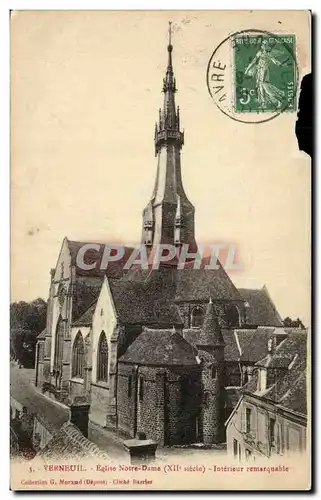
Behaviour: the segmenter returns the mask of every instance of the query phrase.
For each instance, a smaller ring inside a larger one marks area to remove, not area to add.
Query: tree
[[[10,356],[21,363],[22,365],[30,367],[34,366],[35,356],[36,337],[41,333],[45,327],[46,323],[47,304],[43,299],[39,298],[29,303],[22,301],[10,304]]]
[[[286,317],[283,322],[284,327],[289,327],[305,329],[305,327],[302,321],[298,317],[296,320],[292,320],[290,317]]]

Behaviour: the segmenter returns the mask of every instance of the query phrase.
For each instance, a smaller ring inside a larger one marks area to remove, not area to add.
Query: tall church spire
[[[162,89],[164,95],[163,108],[159,109],[158,121],[155,126],[154,142],[155,146],[155,155],[157,159],[157,170],[154,190],[151,199],[143,213],[143,221],[142,242],[149,248],[159,244],[170,244],[179,247],[184,243],[189,244],[189,252],[197,251],[194,234],[194,208],[186,195],[182,184],[180,151],[184,143],[184,133],[180,129],[180,115],[179,108],[175,105],[176,82],[174,74],[172,57],[173,53],[172,36],[172,26],[169,22],[167,54],[167,66]]]
[[[159,108],[159,119],[157,124],[156,122],[155,133],[155,155],[157,155],[161,148],[168,139],[175,140],[180,149],[184,143],[184,132],[180,132],[180,126],[179,107],[176,108],[175,102],[176,82],[173,69],[172,58],[173,46],[171,42],[172,30],[170,22],[169,24],[169,39],[167,48],[168,54],[168,61],[165,78],[163,80],[163,86],[164,100],[163,109]]]

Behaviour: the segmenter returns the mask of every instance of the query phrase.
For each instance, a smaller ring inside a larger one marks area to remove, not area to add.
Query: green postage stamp
[[[246,34],[234,35],[232,40],[234,65],[234,109],[235,113],[260,112],[296,111],[296,60],[295,56],[296,48],[296,40],[294,35]]]

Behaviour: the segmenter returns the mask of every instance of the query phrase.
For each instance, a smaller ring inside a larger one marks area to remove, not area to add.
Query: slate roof
[[[274,326],[279,327],[283,326],[281,318],[265,286],[261,289],[253,289],[239,288],[238,290],[243,299],[245,299],[248,304],[246,308],[246,323],[250,326]]]
[[[224,352],[225,360],[229,362],[238,362],[239,360],[247,364],[254,364],[265,357],[268,352],[268,339],[275,337],[275,328],[269,328],[243,329],[222,329],[222,333],[225,346]],[[196,346],[200,344],[201,330],[200,328],[190,328],[183,331],[184,338],[193,345]],[[279,335],[283,338],[285,336]]]
[[[241,300],[240,294],[219,262],[218,261],[219,269],[207,270],[203,268],[208,262],[207,257],[199,269],[193,269],[191,264],[187,264],[184,269],[177,272],[177,288],[175,296],[175,301],[208,300],[211,295],[213,300],[222,299],[232,299]],[[121,260],[115,261],[109,263],[106,271],[100,269],[100,264],[103,256],[105,245],[104,243],[92,243],[100,246],[99,252],[93,249],[88,249],[85,254],[85,264],[91,264],[96,263],[95,269],[89,270],[84,270],[77,265],[76,257],[81,247],[92,242],[83,242],[67,240],[68,247],[70,251],[72,264],[76,267],[76,274],[79,276],[103,277],[106,273],[110,278],[121,278],[124,274],[123,268],[134,248],[124,246],[124,255]]]
[[[283,397],[280,403],[280,406],[290,409],[293,411],[298,412],[304,415],[308,414],[307,413],[307,391],[306,376],[305,372],[301,372],[301,373],[289,390]]]
[[[218,320],[212,300],[211,299],[209,303],[208,303],[202,327],[200,330],[199,343],[205,345],[211,345],[215,346],[224,344],[221,328],[219,324]]]
[[[277,348],[268,365],[271,368],[287,368],[292,361],[294,356],[298,357],[302,360],[306,361],[307,341],[307,335],[305,331],[301,333],[294,333],[289,335]]]
[[[208,301],[211,296],[213,301],[218,300],[243,300],[239,292],[221,265],[220,264],[219,269],[208,270],[203,268],[199,269],[194,269],[190,267],[177,271],[177,287],[175,297],[175,301],[179,302],[194,301]]]
[[[41,340],[45,340],[46,334],[46,327],[36,338],[38,341]]]
[[[123,246],[124,250],[124,256],[120,260],[109,262],[106,270],[101,269],[101,263],[105,248],[107,244],[102,242],[97,243],[91,242],[83,242],[68,240],[67,238],[67,242],[71,257],[71,262],[76,268],[76,274],[79,276],[87,276],[103,278],[106,273],[109,277],[120,278],[123,274],[123,267],[133,249],[129,247]],[[91,243],[94,245],[99,245],[100,249],[98,252],[93,249],[88,249],[85,254],[84,258],[85,264],[96,264],[95,268],[91,270],[85,270],[77,265],[77,257],[78,251],[86,244]]]
[[[233,330],[222,329],[223,340],[225,345],[224,353],[225,361],[233,362],[238,361],[239,357],[239,352],[235,338]],[[184,329],[183,334],[184,338],[192,345],[197,348],[200,343],[201,329],[199,328],[192,328],[190,329]]]
[[[290,410],[302,413],[306,415],[307,411],[307,399],[306,376],[306,364],[299,358],[297,358],[292,366],[285,371],[282,378],[282,372],[278,372],[279,377],[276,381],[274,385],[267,390],[264,395],[266,398],[271,399],[276,402],[278,406],[285,407]]]
[[[98,297],[102,285],[103,279],[102,277],[77,277],[75,282],[73,286],[73,294],[72,309],[73,323],[80,318],[86,313],[88,309]]]
[[[133,323],[156,327],[158,323],[161,327],[183,324],[175,304],[183,301],[196,301],[200,300],[208,302],[210,297],[213,301],[217,299],[234,299],[242,300],[237,290],[223,269],[215,270],[196,269],[188,268],[178,270],[173,266],[163,266],[156,270],[149,270],[133,269],[120,279],[113,279],[109,281],[119,319],[124,323]]]
[[[241,354],[240,359],[245,363],[249,363],[254,364],[263,358],[268,352],[268,343],[271,338],[272,340],[275,329],[267,327],[268,328],[259,328],[252,330],[244,330],[240,329],[235,331],[241,350]]]
[[[66,422],[61,428],[53,437],[46,446],[37,453],[37,457],[40,457],[46,460],[59,459],[61,460],[74,458],[78,460],[92,457],[99,458],[105,461],[111,461],[105,452],[101,450],[93,443],[83,436],[83,435],[77,427],[70,422]]]
[[[195,349],[183,338],[183,336],[172,329],[159,330],[146,328],[134,341],[128,348],[125,354],[118,360],[121,362],[131,363],[140,365],[159,366],[167,365],[168,366],[174,365],[179,366],[198,366]]]
[[[109,284],[115,305],[118,318],[123,324],[137,324],[152,327],[171,327],[174,325],[181,325],[182,321],[177,308],[173,301],[173,296],[175,292],[175,281],[173,278],[173,269],[167,268],[152,271],[147,273],[141,272],[135,273],[118,280],[110,280]]]
[[[94,301],[84,314],[77,320],[71,325],[74,326],[91,326],[92,324],[93,317],[96,307],[97,303],[97,299],[94,300]]]
[[[281,407],[306,415],[307,411],[306,365],[307,359],[307,336],[305,332],[301,334],[296,332],[291,334],[277,346],[274,354],[266,358],[264,364],[268,371],[268,378],[274,382],[262,393],[257,391],[258,373],[255,373],[251,380],[242,388],[242,392],[251,394],[252,393],[261,398],[275,402],[277,407]],[[257,364],[261,366],[261,362]]]
[[[225,345],[224,354],[225,361],[235,362],[239,360],[240,355],[237,343],[235,338],[234,331],[235,330],[223,330],[222,332]]]

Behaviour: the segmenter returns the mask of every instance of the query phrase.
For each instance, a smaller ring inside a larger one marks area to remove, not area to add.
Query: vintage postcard
[[[311,13],[306,11],[15,11],[11,13],[11,258],[10,403],[11,489],[16,490],[305,490],[311,489],[310,301],[310,197],[312,131],[307,121],[311,72]]]

